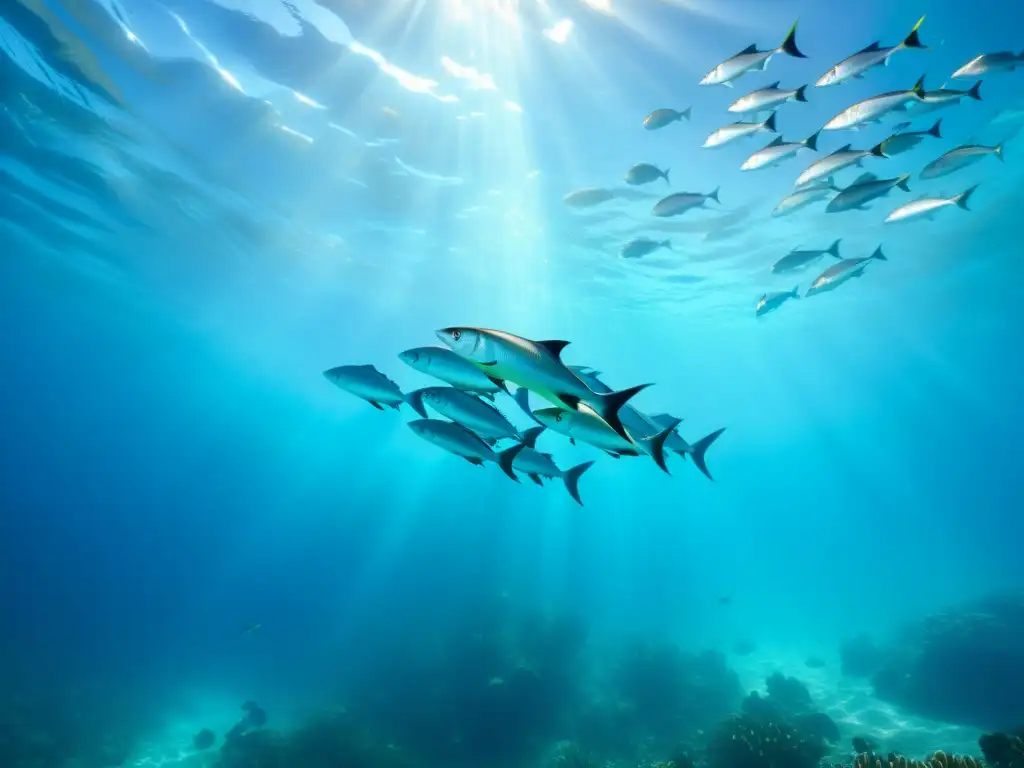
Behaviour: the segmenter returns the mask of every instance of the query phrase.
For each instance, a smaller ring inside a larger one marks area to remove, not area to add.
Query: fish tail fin
[[[584,506],[579,494],[578,485],[580,478],[595,462],[593,461],[588,461],[575,466],[564,472],[562,478],[569,495],[581,506]]]
[[[593,409],[619,436],[628,441],[632,441],[619,417],[619,411],[624,404],[641,391],[652,385],[648,383],[629,388],[624,390],[601,394],[594,393]]]
[[[498,453],[498,463],[503,472],[515,482],[520,482],[513,470],[513,463],[518,454],[527,447],[524,443],[517,443]]]
[[[714,479],[708,469],[706,462],[706,452],[710,447],[721,435],[725,430],[725,428],[721,428],[700,439],[690,447],[690,452],[694,462],[698,469],[710,480]]]
[[[817,150],[817,142],[821,132],[820,129],[803,141],[803,144],[808,148],[812,150]]]
[[[799,291],[799,284],[793,286],[793,288],[790,293],[791,293],[792,298],[796,299],[800,298]]]
[[[907,48],[913,48],[926,49],[929,47],[921,42],[919,35],[919,29],[925,20],[925,16],[922,16],[918,21],[902,43],[902,47]]]
[[[671,169],[667,168],[663,171],[662,175],[665,180],[667,184],[671,185],[670,178],[670,173]]]
[[[681,119],[685,118],[688,122],[691,118],[692,112],[692,105],[679,113]]]
[[[982,100],[980,93],[980,88],[982,81],[978,80],[969,90],[967,95],[973,99],[978,100]]]
[[[671,239],[666,239],[661,243],[662,247],[663,247],[671,251],[675,251],[672,245]]]
[[[795,100],[801,102],[807,102],[806,94],[807,84],[797,87],[794,97]]]
[[[545,431],[545,427],[542,425],[532,427],[522,432],[521,435],[520,442],[525,446],[531,448],[535,448],[538,437]]]
[[[408,392],[404,396],[405,401],[421,418],[429,418],[423,402],[423,395],[426,390],[425,388]]]
[[[928,130],[928,134],[936,138],[942,138],[941,132],[941,128],[942,118],[939,118],[933,126]]]
[[[955,200],[957,205],[961,208],[968,211],[972,210],[968,206],[969,199],[979,185],[976,184],[966,190],[960,194],[956,196]]]
[[[905,174],[898,178],[896,185],[897,187],[906,192],[911,192],[910,188],[907,182],[910,178],[912,174]]]
[[[910,91],[920,100],[924,99],[925,89],[924,87],[925,83],[925,75],[922,75],[916,82]]]
[[[884,261],[888,261],[888,259],[883,252],[880,244],[868,259],[872,259]]]
[[[664,446],[668,438],[682,421],[681,419],[672,419],[663,430],[644,440],[648,445],[651,455],[655,462],[665,473],[670,474],[665,459],[665,453]]]
[[[841,188],[837,184],[835,180],[834,176],[829,176],[826,180],[825,184],[828,189],[835,191],[841,191]]]
[[[842,238],[837,238],[831,245],[826,252],[835,258],[841,258],[839,248]]]
[[[797,58],[808,58],[798,49],[796,41],[796,31],[798,22],[794,21],[785,39],[779,48],[779,50],[788,55]]]
[[[772,112],[769,116],[764,122],[764,126],[766,130],[777,133],[776,122],[776,118],[777,112]]]
[[[707,195],[707,198],[711,199],[719,203],[721,202],[719,198],[720,187],[717,187],[713,192]]]
[[[994,153],[1001,161],[1005,162],[1004,151],[1005,142],[1001,142],[994,149]]]
[[[884,153],[884,148],[885,140],[877,144],[870,149],[870,154],[877,157],[885,158],[889,157]]]
[[[529,399],[529,390],[523,387],[518,387],[513,395],[513,399],[523,412],[530,417],[533,422],[541,426],[544,426],[535,416],[530,406]]]

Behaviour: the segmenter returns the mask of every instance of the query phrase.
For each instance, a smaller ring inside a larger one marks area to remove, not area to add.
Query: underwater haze
[[[1024,536],[1021,209],[1024,185],[1024,6],[1009,0],[826,3],[808,0],[0,0],[0,765],[4,768],[435,768],[655,768],[817,768],[822,762],[869,768],[1024,768]],[[489,390],[449,385],[399,355],[425,346]],[[848,144],[864,155],[798,189],[795,178]],[[452,402],[512,423],[508,435],[492,434],[438,402]],[[770,108],[739,113],[729,105],[777,82]],[[861,51],[844,83],[815,85],[828,70]],[[738,120],[741,137],[717,147],[708,136]],[[779,203],[810,189],[815,200],[791,212]],[[841,113],[862,124],[815,133]],[[605,393],[648,384],[624,405]]]

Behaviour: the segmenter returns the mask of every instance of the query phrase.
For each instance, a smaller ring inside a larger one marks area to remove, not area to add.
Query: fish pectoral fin
[[[481,362],[479,365],[487,367],[491,367],[497,365],[497,360],[492,360],[494,361]]]
[[[529,474],[528,476],[533,482],[539,486],[543,486],[543,482],[539,475],[533,474]]]
[[[378,410],[383,411],[384,409],[378,402],[371,400],[369,401],[368,401],[372,406]]]
[[[496,377],[488,376],[489,380],[493,383],[500,389],[506,393],[511,395],[504,380]]]
[[[577,410],[580,403],[580,397],[571,394],[561,393],[557,393],[556,396],[566,407],[572,410]]]
[[[563,340],[542,340],[535,343],[543,347],[551,353],[556,358],[560,358],[561,351],[571,343],[571,342]]]
[[[466,461],[474,465],[479,466],[483,466],[483,460],[479,458],[475,457],[464,457]]]
[[[576,442],[574,438],[572,437],[569,438],[569,443],[572,445],[576,445]]]
[[[613,458],[617,459],[621,458],[621,454],[620,453],[616,451],[606,450],[605,452],[610,456]]]

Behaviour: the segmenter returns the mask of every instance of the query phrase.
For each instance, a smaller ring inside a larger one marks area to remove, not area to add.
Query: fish
[[[706,148],[717,148],[741,138],[748,137],[760,132],[770,132],[777,133],[776,126],[776,113],[772,112],[765,121],[737,122],[719,128],[709,135],[702,146]]]
[[[502,471],[515,482],[520,482],[512,468],[514,460],[519,453],[528,447],[525,443],[519,442],[500,452],[496,452],[472,431],[461,425],[454,422],[428,418],[422,418],[408,422],[408,427],[419,437],[449,452],[466,459],[469,463],[480,466],[487,462],[497,463]]]
[[[927,136],[942,138],[940,131],[942,120],[941,117],[930,129],[923,131],[909,131],[897,132],[885,140],[879,145],[883,154],[889,157],[900,154],[913,148]]]
[[[643,123],[646,130],[655,130],[663,128],[675,122],[683,121],[683,119],[690,120],[692,107],[688,107],[681,111],[666,108],[658,109],[653,111],[645,117]]]
[[[828,255],[838,259],[842,258],[839,251],[841,239],[837,239],[826,250],[801,250],[795,249],[775,262],[771,268],[772,273],[778,274],[800,270],[820,260],[823,256]]]
[[[980,93],[980,87],[983,82],[979,80],[968,90],[962,90],[942,88],[932,91],[924,91],[922,101],[911,103],[908,113],[912,119],[932,112],[959,104],[962,98],[966,97],[976,100],[982,100]]]
[[[580,478],[595,462],[591,460],[583,462],[567,470],[561,470],[555,463],[551,455],[528,447],[516,455],[513,464],[513,469],[525,474],[537,485],[543,485],[541,478],[561,479],[568,493],[579,505],[583,506],[578,487]]]
[[[407,400],[419,413],[423,413],[424,403],[443,416],[473,431],[486,442],[504,439],[522,439],[520,433],[496,407],[472,395],[453,387],[434,386],[412,391],[407,396]]]
[[[874,156],[883,158],[887,157],[882,144],[878,144],[867,150],[853,150],[851,144],[847,144],[834,152],[812,163],[796,180],[795,186],[800,187],[831,175],[852,165],[861,166],[863,159]]]
[[[583,208],[597,206],[614,198],[615,194],[609,190],[602,188],[585,188],[568,193],[563,199],[563,202],[570,207],[579,208]]]
[[[878,66],[887,66],[892,55],[899,50],[912,48],[923,49],[928,47],[921,42],[919,35],[919,29],[925,19],[923,15],[900,44],[889,47],[881,47],[879,42],[875,42],[843,60],[824,73],[816,83],[817,88],[840,84],[852,78],[862,78],[866,71]]]
[[[968,204],[969,199],[979,185],[974,185],[958,195],[949,198],[935,197],[923,197],[894,209],[885,219],[883,223],[892,223],[912,220],[918,218],[926,218],[930,220],[938,210],[950,206],[955,206],[969,211]]]
[[[600,394],[593,392],[561,359],[560,354],[570,342],[561,340],[531,340],[503,331],[473,327],[450,327],[435,331],[438,338],[452,350],[479,366],[494,378],[515,383],[530,390],[557,406],[570,410],[588,409],[595,413],[623,438],[630,439],[619,417],[620,408],[638,393],[652,385],[643,384],[620,391]]]
[[[623,245],[620,250],[620,256],[623,258],[640,258],[650,254],[662,248],[672,250],[671,240],[667,239],[662,241],[658,241],[643,237],[632,240]]]
[[[924,76],[922,76],[910,90],[889,92],[862,100],[844,110],[831,119],[823,126],[822,130],[836,130],[849,129],[879,120],[885,116],[915,101],[924,101]]]
[[[1013,71],[1017,66],[1024,66],[1024,50],[1019,54],[1007,51],[979,55],[955,71],[951,77],[955,79],[962,79],[975,78],[991,72]]]
[[[816,151],[820,130],[801,142],[785,142],[782,136],[777,137],[775,141],[754,153],[742,164],[741,170],[747,171],[773,167],[785,160],[794,156],[802,149],[808,149]]]
[[[408,400],[396,384],[372,365],[343,365],[324,371],[323,375],[335,386],[368,402],[377,410],[384,410],[383,405],[389,406],[396,410]]]
[[[880,246],[870,256],[856,259],[846,259],[829,267],[816,278],[806,292],[804,297],[809,297],[833,290],[850,279],[861,276],[868,264],[875,260],[888,261]]]
[[[896,178],[886,179],[878,179],[874,174],[866,173],[836,195],[826,208],[827,213],[843,212],[849,210],[866,210],[866,204],[880,197],[888,195],[893,187],[897,187],[906,192],[910,191],[907,181],[911,174],[905,174]]]
[[[790,291],[765,293],[759,300],[756,306],[755,313],[756,317],[760,317],[778,309],[788,300],[793,299],[799,299],[799,286],[797,285]]]
[[[807,102],[805,92],[808,86],[804,85],[792,90],[779,89],[780,81],[776,81],[768,86],[757,90],[739,98],[728,107],[729,112],[740,114],[745,114],[772,111],[788,101]]]
[[[254,634],[262,630],[263,627],[263,623],[254,623],[245,626],[242,630],[242,634]]]
[[[963,145],[947,152],[924,167],[919,175],[923,179],[934,179],[954,172],[992,155],[1004,161],[1003,143],[993,147],[978,145]]]
[[[716,188],[712,193],[707,194],[679,192],[665,197],[658,201],[652,209],[651,215],[657,217],[670,217],[680,215],[692,209],[705,207],[705,203],[710,199],[720,203],[719,194],[720,188]]]
[[[669,179],[670,168],[663,171],[652,164],[641,163],[633,166],[626,173],[624,179],[629,185],[640,185],[649,183],[663,177],[667,184],[671,183]]]
[[[748,71],[763,71],[772,57],[777,53],[782,53],[797,58],[807,58],[797,47],[795,36],[797,24],[795,21],[779,48],[762,51],[758,51],[756,45],[751,45],[732,57],[722,62],[704,76],[699,85],[713,85],[720,84],[729,87],[733,87],[733,81]]]
[[[825,199],[833,192],[841,191],[831,176],[827,180],[800,188],[781,200],[772,211],[772,217],[782,217],[793,213],[811,204]]]
[[[406,350],[398,355],[400,360],[419,372],[429,375],[463,391],[484,397],[493,401],[496,393],[502,390],[496,383],[476,366],[445,347],[419,347]]]

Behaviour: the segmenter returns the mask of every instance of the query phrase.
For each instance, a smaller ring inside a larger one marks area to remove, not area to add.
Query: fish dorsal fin
[[[370,371],[375,371],[377,370],[374,365],[370,364],[363,364],[356,366],[358,369]]]
[[[759,52],[755,44],[752,44],[749,46],[736,55],[754,54]]]
[[[649,416],[649,419],[657,425],[663,428],[666,428],[671,425],[675,425],[678,421],[671,414],[665,413],[660,413]]]
[[[869,182],[877,180],[878,177],[874,174],[870,172],[867,172],[856,178],[852,185],[855,185]]]
[[[770,147],[774,146],[778,146],[784,144],[785,142],[782,136],[780,135],[773,140],[768,146]]]
[[[837,154],[849,151],[851,150],[852,144],[848,143],[848,144],[844,145],[837,150],[836,150],[834,154]]]
[[[880,49],[880,41],[875,41],[861,50],[860,53],[868,52],[872,51],[876,51]]]
[[[775,81],[764,88],[763,90],[770,90],[777,89],[781,82],[782,81]]]
[[[554,357],[559,358],[562,351],[571,342],[562,340],[540,340],[535,343],[547,349]]]

